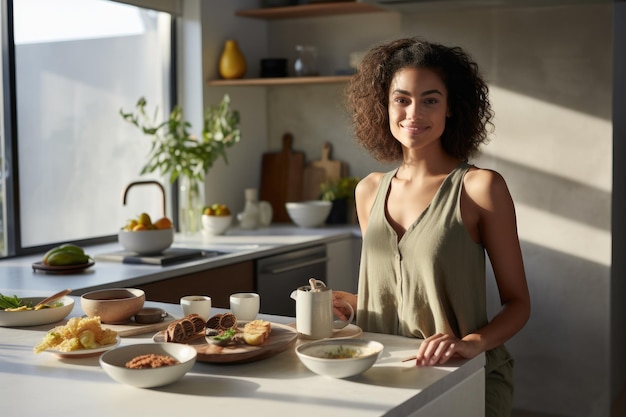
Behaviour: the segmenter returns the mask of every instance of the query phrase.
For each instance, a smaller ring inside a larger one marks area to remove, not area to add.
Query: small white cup
[[[185,316],[192,314],[197,314],[206,321],[210,316],[212,305],[211,299],[209,296],[197,295],[193,295],[191,296],[185,296],[180,299],[180,304],[182,308],[183,312]]]
[[[236,316],[238,320],[245,321],[253,321],[257,316],[260,309],[260,296],[256,293],[235,293],[230,296],[230,311]]]

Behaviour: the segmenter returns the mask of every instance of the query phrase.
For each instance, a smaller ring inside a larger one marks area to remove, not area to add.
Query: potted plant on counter
[[[330,213],[327,219],[326,223],[331,224],[344,224],[348,223],[352,224],[356,223],[356,217],[354,197],[355,188],[360,179],[359,177],[351,176],[349,177],[343,177],[338,180],[327,180],[321,184],[321,200],[331,201],[333,205]]]
[[[204,179],[216,160],[221,158],[228,163],[226,150],[241,140],[239,127],[240,117],[238,110],[230,110],[230,97],[226,94],[218,105],[212,105],[204,110],[204,121],[201,139],[190,133],[191,124],[184,120],[182,107],[175,106],[168,119],[160,122],[156,121],[157,109],[151,117],[146,111],[147,101],[143,97],[138,100],[135,112],[125,112],[120,108],[120,114],[125,120],[141,129],[144,134],[150,137],[151,144],[147,162],[141,170],[141,175],[158,171],[161,175],[169,177],[169,182],[179,181],[179,227],[181,232],[190,234],[201,230],[201,218],[202,210],[205,205],[204,196]]]

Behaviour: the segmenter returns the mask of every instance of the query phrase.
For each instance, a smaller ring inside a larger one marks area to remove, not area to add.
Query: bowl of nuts
[[[141,388],[159,387],[173,383],[182,378],[192,367],[196,360],[197,352],[194,348],[184,344],[170,343],[143,343],[118,347],[107,352],[100,357],[99,362],[104,371],[114,380],[123,384]]]

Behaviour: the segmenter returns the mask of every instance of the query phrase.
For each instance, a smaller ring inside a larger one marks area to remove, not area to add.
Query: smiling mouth
[[[421,133],[427,130],[429,128],[426,126],[421,126],[405,125],[401,125],[402,128],[410,133],[415,134]]]

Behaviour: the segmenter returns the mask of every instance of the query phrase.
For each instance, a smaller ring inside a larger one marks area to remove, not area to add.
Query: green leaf
[[[202,180],[215,161],[221,157],[228,164],[226,149],[240,141],[241,135],[239,128],[240,116],[238,111],[230,109],[230,97],[226,93],[219,104],[207,107],[204,111],[203,129],[201,139],[190,134],[191,124],[183,119],[183,109],[179,106],[174,106],[167,120],[156,122],[159,112],[157,106],[151,119],[146,112],[147,100],[142,96],[137,102],[135,112],[125,112],[120,108],[120,114],[124,120],[138,127],[143,134],[152,138],[147,162],[141,171],[141,175],[158,171],[165,176],[169,176],[172,183],[181,175]]]

